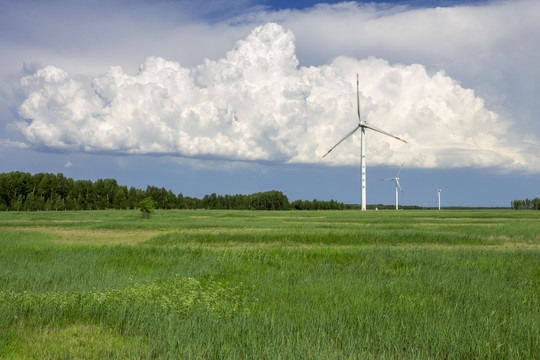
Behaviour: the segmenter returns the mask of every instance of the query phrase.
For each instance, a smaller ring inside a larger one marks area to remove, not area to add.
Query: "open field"
[[[29,212],[0,212],[0,358],[56,359],[60,358],[299,359],[536,359],[540,353],[540,212],[530,211],[311,211],[157,211],[151,219],[141,220],[139,211]]]

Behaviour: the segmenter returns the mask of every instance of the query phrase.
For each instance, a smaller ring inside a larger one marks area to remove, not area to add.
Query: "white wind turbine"
[[[323,157],[327,156],[330,152],[350,136],[354,134],[357,130],[361,129],[361,182],[362,210],[365,211],[366,209],[366,175],[365,152],[365,130],[369,129],[392,137],[403,142],[407,143],[408,142],[396,136],[386,132],[376,127],[367,124],[367,122],[362,120],[360,112],[359,91],[359,83],[358,72],[357,74],[357,108],[358,118],[359,122],[355,128],[351,131],[329,150]]]
[[[445,188],[439,188],[441,189],[437,188],[434,184],[432,184],[434,188],[435,188],[437,192],[438,202],[438,210],[440,210],[440,194],[443,190],[447,188],[447,186],[443,187]]]
[[[402,169],[404,165],[404,162],[399,169],[395,177],[394,178],[390,178],[380,179],[383,180],[394,180],[395,182],[395,194],[396,206],[396,210],[398,210],[398,187],[400,191],[402,191],[401,187],[399,183],[399,174]]]

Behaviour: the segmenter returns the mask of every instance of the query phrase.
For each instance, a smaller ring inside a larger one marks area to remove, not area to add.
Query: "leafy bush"
[[[150,218],[152,213],[155,208],[155,203],[153,199],[149,197],[147,197],[139,202],[139,206],[143,218]]]

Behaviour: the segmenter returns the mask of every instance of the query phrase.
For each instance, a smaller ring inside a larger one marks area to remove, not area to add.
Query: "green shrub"
[[[141,211],[141,214],[143,218],[150,218],[152,213],[155,208],[155,203],[153,199],[149,197],[147,197],[139,202],[139,207]]]

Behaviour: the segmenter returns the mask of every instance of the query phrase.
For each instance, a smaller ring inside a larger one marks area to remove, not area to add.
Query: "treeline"
[[[12,172],[10,173],[0,173],[0,210],[28,211],[49,210],[90,210],[113,209],[135,209],[143,199],[152,198],[157,209],[226,209],[249,210],[310,210],[345,209],[345,204],[334,201],[307,201],[297,200],[291,203],[283,193],[278,191],[272,191],[256,193],[249,195],[206,195],[201,199],[185,196],[181,193],[175,195],[172,191],[150,185],[145,190],[119,185],[115,179],[99,179],[94,182],[90,180],[74,180],[66,177],[61,173],[56,174],[44,173],[33,174],[22,172]]]
[[[513,200],[511,203],[511,207],[515,210],[525,210],[523,209],[532,210],[540,210],[540,198],[536,197],[537,198],[531,199],[526,198],[525,200]]]

